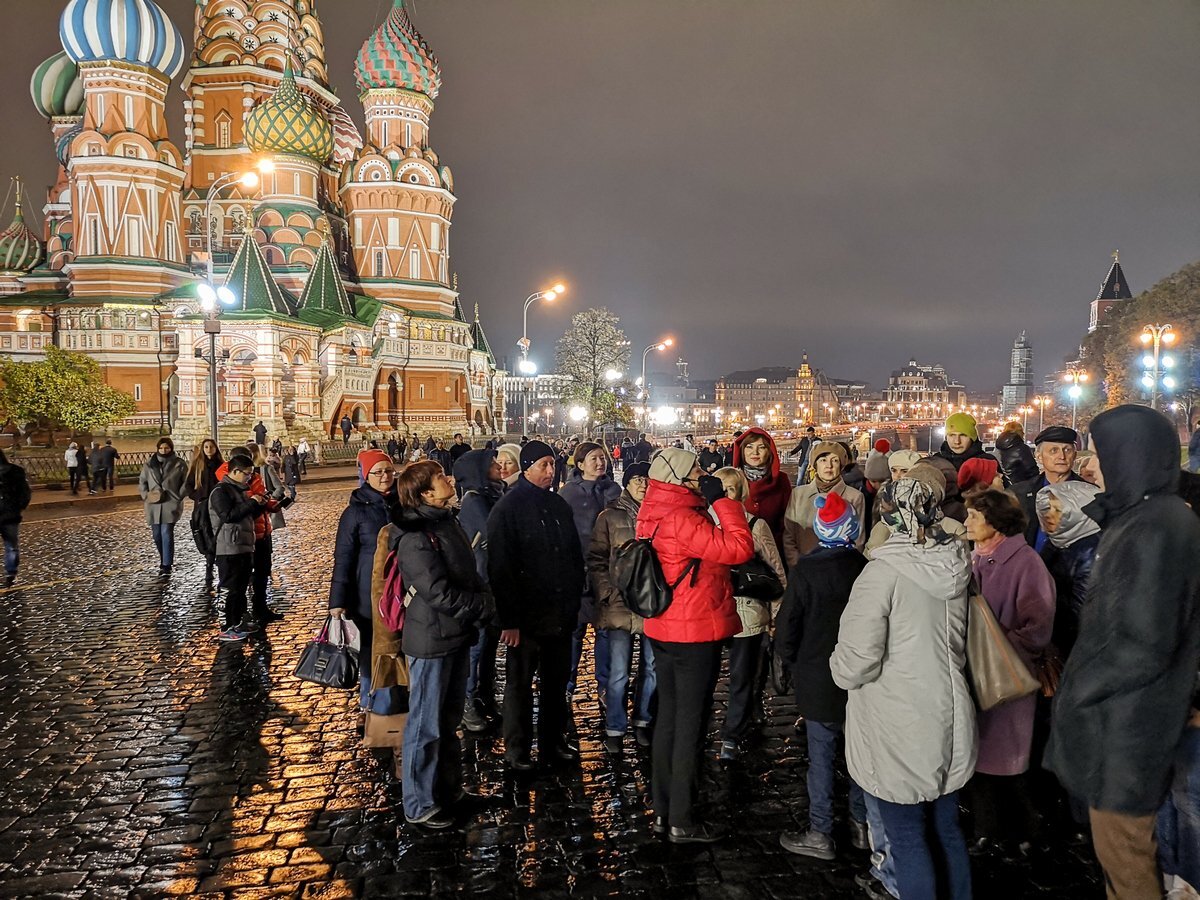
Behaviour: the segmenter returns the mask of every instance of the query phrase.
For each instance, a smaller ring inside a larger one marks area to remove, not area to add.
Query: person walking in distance
[[[187,491],[187,464],[175,454],[173,441],[167,437],[159,438],[156,452],[143,467],[139,476],[139,493],[143,501],[147,523],[150,527],[160,561],[160,575],[170,574],[174,555],[174,527],[182,515],[184,498]]]
[[[194,448],[188,471],[186,485],[189,498],[193,501],[191,528],[198,551],[205,559],[205,591],[213,590],[216,546],[215,537],[209,514],[208,500],[212,491],[220,481],[219,471],[225,462],[216,440],[207,438]]]
[[[77,493],[80,480],[80,470],[79,459],[82,453],[77,442],[71,441],[68,447],[64,454],[64,459],[69,476],[70,489],[73,495]]]
[[[28,507],[31,497],[31,491],[24,468],[8,461],[7,456],[0,450],[0,535],[4,547],[5,587],[11,587],[17,578],[20,563],[19,532],[24,510]]]
[[[261,419],[259,420],[252,430],[255,438],[255,442],[260,445],[265,446],[268,430]]]
[[[302,437],[297,444],[296,448],[299,461],[299,470],[302,477],[307,475],[307,464],[311,454],[311,450],[307,438]]]
[[[528,771],[534,767],[531,759],[533,682],[536,674],[539,686],[538,747],[541,761],[577,759],[578,749],[566,740],[567,713],[566,688],[570,667],[571,635],[576,625],[585,577],[583,555],[570,506],[550,489],[554,481],[555,455],[551,446],[537,440],[527,442],[520,452],[521,475],[492,511],[487,525],[489,579],[499,613],[502,642],[507,646],[503,722],[506,761],[516,771]]]
[[[236,642],[245,640],[253,630],[246,623],[247,593],[251,579],[255,546],[255,520],[267,504],[267,499],[263,493],[249,494],[249,488],[255,465],[249,455],[239,452],[230,457],[224,476],[209,496],[209,511],[216,542],[216,561],[222,587],[226,592],[223,628],[217,635],[217,641]]]
[[[659,703],[652,748],[652,783],[655,831],[675,843],[712,843],[723,837],[723,828],[701,821],[695,814],[703,751],[720,665],[722,644],[741,629],[730,581],[730,567],[749,561],[755,550],[743,505],[729,498],[720,479],[702,473],[695,453],[676,448],[664,448],[651,462],[648,490],[637,515],[636,538],[651,540],[667,584],[675,585],[671,604],[660,616],[644,620],[644,630],[653,647]],[[706,511],[710,504],[719,523],[714,523]]]
[[[291,500],[295,501],[297,494],[297,487],[301,479],[299,457],[295,446],[290,446],[285,449],[282,460],[283,478],[283,484],[286,491]]]
[[[120,458],[120,454],[113,444],[111,439],[106,439],[104,447],[100,448],[100,457],[102,462],[104,478],[103,485],[108,492],[115,490],[115,475],[116,461]]]
[[[91,481],[89,487],[89,494],[94,495],[103,490],[107,482],[107,478],[104,469],[104,456],[98,442],[92,441],[87,457],[91,472]]]
[[[353,424],[349,416],[344,414],[341,418],[339,425],[342,435],[344,445],[348,445],[351,432],[353,429]]]
[[[455,433],[453,437],[454,439],[449,451],[452,463],[456,463],[465,453],[469,452],[472,448],[471,444],[464,440],[462,433]]]
[[[1174,425],[1162,414],[1143,406],[1126,405],[1105,411],[1091,421],[1090,434],[1096,454],[1092,465],[1102,492],[1082,510],[1102,527],[1077,640],[1067,661],[1054,702],[1050,739],[1043,762],[1070,794],[1088,805],[1093,845],[1103,870],[1109,900],[1131,900],[1161,896],[1162,885],[1156,851],[1155,820],[1170,787],[1173,766],[1188,722],[1200,663],[1200,569],[1193,562],[1200,557],[1200,521],[1176,493],[1180,479],[1180,445]]]

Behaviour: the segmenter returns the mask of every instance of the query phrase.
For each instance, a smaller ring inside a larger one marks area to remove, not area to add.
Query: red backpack
[[[402,575],[397,559],[397,549],[392,549],[385,560],[383,589],[379,602],[380,617],[384,625],[393,632],[402,632],[407,604],[415,593],[415,588],[405,588]],[[438,548],[438,541],[434,534],[426,533],[436,551]]]

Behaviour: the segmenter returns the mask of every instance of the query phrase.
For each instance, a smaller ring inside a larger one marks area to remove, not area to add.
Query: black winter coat
[[[479,627],[495,622],[495,605],[486,584],[476,571],[472,550],[453,510],[422,506],[418,508],[399,508],[392,519],[399,529],[394,546],[405,590],[411,592],[404,620],[402,647],[406,656],[424,659],[444,657],[476,641]]]
[[[343,608],[367,638],[371,633],[372,611],[372,572],[379,531],[391,521],[390,512],[395,497],[391,494],[384,494],[364,484],[350,494],[349,504],[342,514],[338,524],[335,546],[333,572],[329,597],[329,608]]]
[[[1052,641],[1064,658],[1068,656],[1078,636],[1080,615],[1085,604],[1092,570],[1101,534],[1094,534],[1076,541],[1064,549],[1056,550],[1048,564],[1048,568],[1054,580],[1056,589],[1056,608]]]
[[[488,521],[489,580],[498,607],[501,629],[517,628],[539,636],[568,635],[575,628],[585,581],[583,553],[570,506],[557,494],[537,487],[521,475],[495,506]]]
[[[494,450],[474,450],[464,454],[454,465],[454,476],[456,483],[462,490],[458,521],[475,555],[477,574],[486,581],[488,574],[488,555],[487,522],[492,510],[504,492],[504,483],[490,481],[487,476],[496,455]]]
[[[954,465],[956,472],[965,461],[972,458],[983,458],[996,459],[985,451],[981,442],[975,438],[963,453],[959,454],[951,450],[948,443],[944,441],[935,455],[947,460]]]
[[[0,463],[0,524],[19,523],[22,519],[22,514],[31,500],[31,490],[24,468],[11,462]]]
[[[1067,662],[1053,706],[1051,734],[1044,765],[1057,775],[1064,788],[1092,808],[1138,816],[1157,812],[1169,788],[1175,754],[1188,718],[1200,662],[1200,568],[1193,564],[1200,556],[1200,520],[1175,493],[1179,477],[1179,441],[1169,420],[1146,407],[1121,406],[1093,419],[1091,434],[1103,463],[1106,490],[1083,509],[1102,529],[1077,642]]]
[[[838,640],[841,616],[849,599],[854,582],[868,562],[863,554],[853,547],[839,548],[819,547],[798,560],[788,574],[787,587],[776,622],[777,653],[788,663],[793,680],[798,711],[805,718],[820,722],[844,722],[847,692],[834,683],[830,668],[830,659]]]

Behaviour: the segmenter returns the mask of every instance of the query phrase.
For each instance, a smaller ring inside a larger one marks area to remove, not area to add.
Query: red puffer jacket
[[[706,500],[685,487],[652,480],[638,513],[636,531],[637,538],[651,538],[668,583],[675,583],[692,559],[702,560],[693,585],[691,573],[674,589],[672,603],[663,615],[643,622],[646,637],[665,642],[694,643],[724,640],[740,632],[741,624],[732,595],[729,567],[748,561],[754,554],[753,541],[742,506],[731,499],[719,499],[713,506],[721,527],[714,524],[706,512]]]

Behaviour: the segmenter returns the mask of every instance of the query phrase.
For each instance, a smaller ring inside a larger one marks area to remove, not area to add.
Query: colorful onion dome
[[[76,116],[82,113],[84,102],[84,92],[77,65],[64,51],[60,51],[38,66],[31,79],[31,93],[34,104],[40,114],[45,118]]]
[[[65,133],[56,141],[55,148],[55,153],[56,157],[62,166],[66,167],[70,157],[70,149],[73,142],[83,130],[82,123],[72,128]]]
[[[0,233],[0,272],[29,272],[44,259],[44,247],[33,231],[25,224],[23,216],[20,183],[18,182],[14,218],[11,224]]]
[[[307,156],[323,164],[330,157],[334,147],[332,129],[324,114],[305,98],[298,89],[290,65],[284,71],[280,85],[273,94],[256,105],[247,119],[245,129],[247,144],[253,152],[281,152]]]
[[[62,44],[70,58],[76,62],[115,60],[149,67],[172,79],[181,71],[187,55],[182,35],[164,12],[151,0],[70,0],[60,19],[60,36]]]
[[[395,0],[395,6],[385,21],[363,45],[358,55],[355,66],[355,80],[361,92],[373,89],[400,88],[423,93],[432,99],[436,97],[441,85],[441,74],[439,65],[429,46],[413,25],[404,6],[404,0]]]

